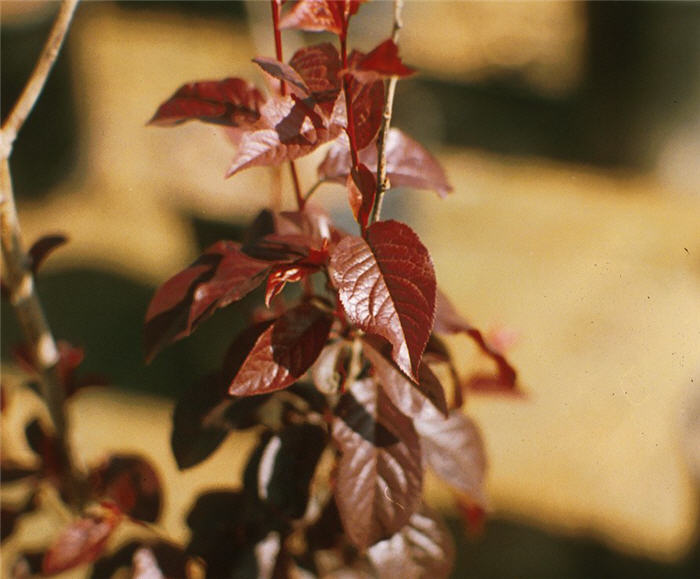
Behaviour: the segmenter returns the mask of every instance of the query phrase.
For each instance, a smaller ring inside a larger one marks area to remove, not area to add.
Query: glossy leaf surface
[[[331,315],[310,304],[303,304],[288,311],[269,326],[258,338],[233,379],[229,387],[229,394],[237,396],[246,396],[266,393],[285,388],[292,384],[304,374],[314,362],[326,343],[332,321]]]
[[[384,337],[392,346],[392,357],[400,369],[416,381],[421,358],[432,329],[435,304],[436,281],[432,262],[427,250],[413,231],[406,225],[396,221],[379,221],[368,227],[366,239],[347,235],[331,252],[330,273],[349,321],[366,332]]]

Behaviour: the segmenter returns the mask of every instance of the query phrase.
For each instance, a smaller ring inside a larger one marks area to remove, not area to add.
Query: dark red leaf
[[[398,46],[394,43],[392,39],[387,39],[380,44],[367,54],[352,65],[351,70],[354,77],[366,82],[393,76],[406,77],[415,73],[414,69],[405,66],[398,55]]]
[[[152,359],[158,351],[167,345],[190,334],[196,327],[216,310],[241,299],[261,284],[269,268],[269,263],[251,258],[242,252],[238,244],[228,241],[220,241],[210,247],[193,264],[163,284],[152,299],[147,312],[144,333],[144,339],[147,359]]]
[[[368,549],[368,557],[381,577],[392,577],[404,579],[422,579],[428,577],[432,579],[440,579],[449,577],[454,563],[455,548],[449,531],[436,513],[424,506],[421,510],[413,514],[407,525],[390,538],[373,545]]]
[[[121,512],[135,519],[154,523],[160,515],[162,499],[161,483],[157,474],[151,465],[143,458],[133,455],[113,455],[90,473],[90,481],[94,496],[98,498],[106,498],[112,500],[119,508]]]
[[[474,502],[482,507],[486,505],[483,485],[487,464],[485,452],[480,432],[472,420],[457,409],[451,411],[447,420],[436,412],[431,416],[424,413],[414,424],[421,438],[421,446],[426,464],[432,468],[437,475],[459,492],[465,494]]]
[[[31,264],[32,273],[36,274],[40,267],[46,259],[55,249],[68,242],[68,237],[62,234],[55,234],[43,236],[32,245],[28,252]]]
[[[285,161],[290,161],[310,153],[323,144],[337,137],[342,129],[342,124],[325,118],[323,110],[317,107],[313,99],[301,100],[292,95],[269,99],[261,109],[260,129],[246,132],[241,139],[238,150],[225,176],[229,177],[240,171],[251,167],[277,165]]]
[[[301,77],[309,90],[309,94],[321,108],[329,116],[341,88],[341,80],[339,74],[341,66],[340,56],[336,48],[331,43],[323,43],[299,49],[288,63]]]
[[[268,278],[265,295],[265,304],[269,307],[272,299],[280,293],[287,283],[300,281],[318,269],[303,265],[293,264],[286,264],[272,268]]]
[[[408,187],[435,191],[443,199],[452,189],[440,164],[425,148],[398,129],[391,128],[387,137],[386,146],[387,174],[391,187]],[[341,137],[332,144],[318,170],[319,178],[344,183],[350,173],[352,163],[347,139]],[[366,165],[376,175],[377,152],[375,147],[368,147],[359,152],[359,160]]]
[[[284,29],[289,28],[294,28],[309,31],[327,31],[339,35],[343,33],[343,15],[344,3],[333,0],[298,0],[291,10],[283,16],[280,22],[280,28]]]
[[[436,311],[434,329],[435,333],[452,334],[464,333],[474,340],[481,351],[495,362],[498,372],[497,382],[505,389],[509,388],[513,390],[517,389],[517,374],[515,370],[501,353],[489,345],[484,338],[481,332],[469,324],[454,308],[448,299],[442,292],[438,291],[436,302]]]
[[[363,340],[363,352],[374,368],[376,374],[376,378],[392,402],[404,414],[415,419],[427,412],[431,415],[435,413],[424,407],[429,404],[446,416],[448,412],[444,389],[435,375],[424,361],[421,365],[419,371],[419,379],[416,384],[407,376],[387,357],[387,353],[378,340],[367,337]]]
[[[58,538],[49,548],[45,554],[42,565],[42,575],[53,575],[80,565],[89,563],[98,558],[104,549],[107,541],[122,519],[121,515],[114,510],[104,509],[101,513],[83,517],[75,521],[65,528]]]
[[[310,304],[305,303],[287,312],[271,324],[258,338],[233,379],[229,387],[229,394],[237,396],[246,396],[266,393],[285,388],[292,384],[304,374],[315,361],[326,342],[333,319],[330,314]]]
[[[357,169],[352,169],[351,173],[348,177],[347,184],[349,203],[355,218],[361,228],[363,233],[366,229],[375,200],[377,185],[376,177],[364,164],[360,164]]]
[[[384,83],[380,80],[367,83],[352,77],[349,82],[349,91],[354,123],[355,144],[358,150],[362,150],[374,141],[381,126],[384,102]],[[350,58],[350,63],[360,58],[360,53],[353,53]]]
[[[351,542],[362,549],[390,536],[403,527],[420,504],[422,481],[421,450],[417,435],[410,420],[397,409],[383,391],[369,378],[351,385],[336,407],[337,418],[333,421],[333,437],[342,454],[338,466],[335,498],[343,525]]]
[[[261,93],[252,85],[240,78],[227,78],[219,81],[205,81],[189,83],[177,90],[175,94],[161,105],[149,123],[161,126],[173,126],[189,120],[195,120],[235,127],[251,127],[260,117],[260,109],[265,100]]]
[[[332,251],[330,265],[330,275],[333,283],[338,290],[341,302],[348,319],[351,323],[368,333],[383,336],[392,346],[392,357],[399,367],[413,379],[417,380],[419,365],[432,328],[435,305],[436,280],[432,262],[427,250],[413,231],[405,224],[395,221],[381,221],[373,224],[367,229],[366,239],[352,236],[345,237]]]

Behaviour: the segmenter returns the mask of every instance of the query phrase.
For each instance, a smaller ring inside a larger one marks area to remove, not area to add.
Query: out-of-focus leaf
[[[288,28],[292,28],[310,31],[325,31],[340,35],[343,31],[343,17],[344,3],[333,0],[299,0],[288,13],[284,15],[280,22],[280,28],[284,29]]]
[[[273,532],[272,523],[267,512],[256,499],[246,492],[216,491],[200,495],[187,516],[187,523],[192,531],[187,551],[192,556],[202,558],[206,565],[208,577],[234,577],[242,579],[250,577],[258,577],[259,570],[255,547]]]
[[[141,547],[134,552],[133,559],[132,579],[165,579],[165,576],[159,566],[156,558],[153,552],[148,547]]]
[[[293,424],[285,427],[282,431],[265,441],[257,468],[257,493],[259,498],[276,512],[290,519],[298,519],[304,515],[309,500],[310,484],[318,461],[326,445],[327,439],[325,430],[319,426],[308,424]]]
[[[367,229],[366,238],[347,236],[332,250],[329,270],[332,282],[338,290],[340,299],[349,321],[366,332],[384,337],[392,346],[392,357],[399,367],[414,380],[418,381],[418,368],[432,329],[435,304],[436,280],[431,258],[416,234],[405,224],[395,221],[381,221],[373,224]]]
[[[404,579],[421,579],[427,577],[438,579],[449,577],[454,563],[455,551],[450,533],[438,515],[425,507],[412,515],[407,525],[391,537],[372,545],[368,550],[368,556],[381,577],[394,577]]]
[[[457,409],[451,411],[447,419],[436,413],[431,416],[424,414],[413,423],[421,438],[421,446],[425,463],[433,469],[438,476],[459,492],[465,494],[474,502],[483,508],[487,503],[483,487],[487,463],[485,451],[481,435],[474,422]]]
[[[0,464],[0,483],[5,484],[23,480],[24,479],[38,475],[38,470],[32,467],[23,465],[12,460],[2,457]]]
[[[82,517],[67,526],[46,552],[42,564],[42,575],[54,575],[75,567],[92,562],[100,556],[104,549],[109,538],[121,521],[121,514],[114,510],[104,508],[101,513]]]
[[[387,174],[391,187],[408,187],[435,191],[443,199],[452,190],[441,164],[420,144],[398,129],[392,127],[387,135],[386,150]],[[344,183],[350,173],[352,162],[347,138],[341,137],[332,144],[318,169],[319,177],[326,180]],[[359,160],[366,165],[375,175],[377,170],[377,147],[369,146],[359,152]]]
[[[32,272],[36,274],[43,263],[54,250],[68,242],[68,237],[62,234],[52,234],[43,236],[33,243],[28,252],[30,260]]]
[[[517,390],[517,374],[515,370],[502,353],[494,349],[485,339],[480,331],[472,326],[457,312],[448,299],[442,292],[438,291],[436,301],[436,310],[434,328],[435,333],[450,334],[456,334],[463,333],[469,336],[477,345],[483,353],[493,360],[497,367],[498,374],[497,379],[499,390]]]
[[[134,455],[112,455],[99,466],[90,473],[90,481],[94,495],[98,498],[106,498],[112,500],[124,514],[136,519],[148,522],[156,522],[160,514],[162,499],[161,483],[155,470],[144,458]]]
[[[157,540],[159,541],[130,541],[113,553],[102,557],[94,564],[90,577],[94,579],[101,579],[115,576],[120,569],[131,568],[134,572],[134,557],[139,551],[146,550],[151,553],[158,568],[164,577],[171,579],[184,579],[190,576],[187,569],[188,558],[182,548],[168,542]],[[140,565],[141,570],[146,571],[151,565]],[[142,579],[150,579],[150,575],[144,575]]]
[[[366,82],[393,76],[406,77],[415,73],[415,69],[405,66],[398,55],[398,47],[390,37],[381,43],[371,51],[352,65],[351,70],[354,77]]]
[[[346,365],[349,360],[350,352],[349,344],[342,340],[337,340],[324,347],[312,368],[312,379],[316,388],[325,394],[334,394],[338,392],[345,378],[347,369]]]
[[[261,93],[252,85],[240,78],[227,78],[219,81],[205,81],[189,83],[178,89],[175,94],[161,105],[149,123],[161,126],[173,126],[189,120],[196,120],[233,127],[250,127],[259,119],[261,107],[265,100]]]
[[[406,523],[419,506],[422,481],[421,452],[418,437],[410,419],[401,413],[372,379],[365,379],[352,385],[336,406],[336,418],[333,423],[333,437],[342,454],[338,466],[335,496],[341,518],[348,537],[360,550],[394,534]]]
[[[316,359],[326,342],[333,319],[330,314],[309,303],[305,303],[290,310],[271,324],[258,338],[229,386],[229,394],[237,396],[245,396],[267,393],[287,387],[300,378],[310,367]]]
[[[426,363],[422,363],[419,369],[418,383],[414,382],[399,369],[388,357],[379,340],[366,337],[363,341],[363,353],[375,369],[376,378],[391,401],[404,414],[414,419],[418,418],[427,412],[430,417],[435,411],[430,409],[426,410],[425,406],[429,404],[444,415],[449,415],[444,390],[438,379]]]
[[[196,327],[216,310],[241,299],[261,284],[271,264],[249,257],[241,251],[239,244],[229,241],[220,241],[211,246],[189,267],[171,278],[160,287],[152,299],[147,311],[144,332],[145,349],[148,360],[152,359],[163,347],[190,334]]]

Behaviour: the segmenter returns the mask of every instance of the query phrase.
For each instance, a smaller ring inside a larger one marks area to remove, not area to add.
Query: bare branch
[[[73,16],[74,12],[79,0],[63,0],[59,12],[43,50],[27,84],[2,127],[0,147],[3,160],[9,158],[13,144],[20,130],[35,104],[42,91],[49,74],[59,53]]]
[[[387,176],[386,142],[390,127],[393,109],[393,104],[398,77],[394,76],[389,79],[386,94],[382,122],[377,139],[378,162],[377,163],[377,193],[375,202],[369,222],[371,224],[378,220],[380,217],[384,194],[386,192],[388,183]],[[392,33],[392,39],[395,44],[398,44],[400,31],[403,26],[402,14],[403,6],[403,0],[394,0],[394,17]]]

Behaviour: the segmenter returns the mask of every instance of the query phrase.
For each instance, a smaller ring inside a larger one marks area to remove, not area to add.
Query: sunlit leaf
[[[229,394],[237,396],[246,396],[266,393],[285,388],[300,378],[311,366],[326,343],[333,317],[328,313],[310,304],[305,303],[287,312],[271,324],[259,337],[245,359],[229,386]]]
[[[455,551],[450,533],[438,515],[425,507],[412,515],[408,523],[397,533],[388,539],[376,543],[368,549],[368,557],[378,572],[380,577],[392,577],[404,579],[422,579],[426,577],[437,579],[449,577],[454,563]]]
[[[333,0],[298,0],[287,14],[284,15],[280,22],[280,28],[294,28],[309,31],[325,31],[340,35],[343,30],[343,3]]]
[[[392,358],[402,370],[413,379],[417,380],[419,364],[432,329],[435,304],[436,280],[431,258],[416,234],[405,224],[392,220],[376,222],[367,229],[366,238],[347,236],[332,251],[329,271],[332,281],[336,288],[349,321],[366,332],[384,337],[392,346]]]
[[[353,63],[351,69],[352,75],[364,82],[377,80],[379,78],[387,78],[392,76],[405,77],[415,74],[415,70],[409,67],[405,66],[398,55],[398,47],[392,39],[387,39],[381,43],[371,51],[360,59]]]
[[[174,95],[161,105],[149,123],[161,126],[173,126],[189,120],[195,120],[235,127],[250,127],[260,118],[260,108],[265,100],[261,93],[252,85],[240,78],[227,78],[219,81],[207,81],[188,83],[177,90]]]
[[[158,351],[167,345],[190,334],[196,327],[216,310],[241,299],[262,283],[269,268],[269,263],[251,258],[240,250],[239,244],[229,241],[220,241],[208,248],[193,264],[164,283],[158,290],[152,299],[147,311],[144,332],[144,339],[147,359],[152,359]]]
[[[425,148],[400,130],[392,127],[387,136],[386,149],[387,174],[391,187],[408,187],[435,191],[443,199],[452,189],[441,165]],[[318,169],[319,177],[327,180],[344,183],[350,173],[352,163],[347,139],[341,137],[332,144]],[[377,154],[376,147],[370,146],[360,151],[359,158],[375,175],[377,170]]]
[[[103,512],[78,519],[66,527],[45,553],[42,565],[42,575],[53,575],[78,566],[92,562],[100,556],[104,549],[108,540],[122,519],[121,515],[115,511],[104,508]]]
[[[242,170],[253,167],[274,165],[293,160],[310,153],[323,144],[337,137],[342,129],[341,125],[326,118],[323,112],[311,98],[304,100],[291,95],[269,99],[261,110],[261,129],[247,132],[242,137],[236,154],[226,176],[229,177]]]

